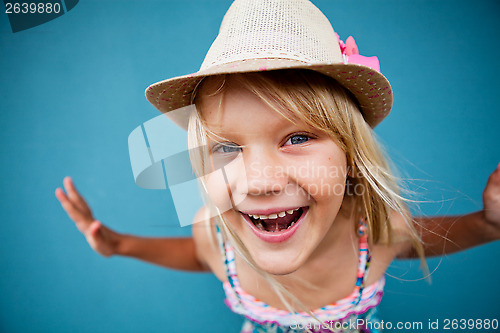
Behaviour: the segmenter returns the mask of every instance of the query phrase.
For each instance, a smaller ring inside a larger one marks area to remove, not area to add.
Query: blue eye
[[[212,153],[230,153],[241,152],[241,147],[235,144],[229,143],[222,143],[215,145],[212,149]]]
[[[309,141],[310,137],[306,135],[302,134],[298,134],[300,135],[294,135],[289,138],[285,144],[286,145],[292,145],[301,144],[306,142]]]

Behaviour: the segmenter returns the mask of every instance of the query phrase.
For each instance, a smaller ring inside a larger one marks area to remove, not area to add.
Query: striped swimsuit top
[[[228,281],[223,283],[226,298],[225,303],[232,311],[245,317],[245,321],[241,333],[266,332],[286,332],[290,333],[303,332],[305,326],[312,332],[377,332],[377,330],[371,329],[378,320],[375,315],[376,307],[381,302],[385,280],[383,276],[377,282],[365,287],[364,282],[371,259],[368,248],[368,237],[366,231],[366,225],[362,220],[358,231],[359,237],[359,250],[356,286],[350,295],[332,304],[310,311],[324,324],[321,324],[306,312],[292,313],[288,311],[275,308],[257,299],[242,289],[237,276],[235,262],[234,251],[231,245],[224,241],[217,227],[217,236],[223,258]],[[354,321],[357,325],[351,325]]]

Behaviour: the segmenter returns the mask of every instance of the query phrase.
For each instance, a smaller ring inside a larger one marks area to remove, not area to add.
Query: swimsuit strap
[[[234,266],[234,252],[226,246],[218,225],[216,225],[216,236],[223,261],[227,278],[233,292],[241,307],[243,306],[239,296],[235,289],[233,277],[236,277],[236,273],[235,269],[232,269],[231,266]],[[228,258],[228,253],[230,253],[230,258]]]
[[[357,298],[353,301],[353,305],[358,305],[362,299],[362,295],[365,285],[365,277],[367,276],[371,258],[368,247],[368,240],[367,223],[361,218],[358,225],[359,247],[358,264],[356,284],[353,291],[358,294]],[[235,289],[235,284],[239,286],[234,259],[234,252],[232,248],[229,244],[225,244],[222,235],[218,226],[216,226],[216,232],[221,254],[224,262],[225,271],[230,285],[240,305],[242,304],[240,296]]]
[[[371,258],[368,247],[368,229],[366,221],[364,219],[360,219],[358,226],[359,245],[358,266],[356,285],[354,290],[358,292],[358,296],[354,304],[356,305],[360,302],[362,295],[363,290],[365,286],[365,279],[368,273],[368,269],[370,264]]]

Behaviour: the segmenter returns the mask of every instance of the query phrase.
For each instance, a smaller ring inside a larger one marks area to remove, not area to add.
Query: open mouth
[[[305,212],[306,207],[300,207],[298,208],[292,209],[266,215],[258,215],[241,213],[246,217],[261,231],[277,233],[277,232],[281,232],[292,228]]]

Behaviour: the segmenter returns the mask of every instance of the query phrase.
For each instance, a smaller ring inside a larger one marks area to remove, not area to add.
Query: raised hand
[[[496,169],[490,174],[488,181],[484,190],[483,195],[484,216],[486,220],[490,225],[494,226],[497,230],[497,234],[500,234],[500,162]]]
[[[70,218],[74,221],[76,226],[85,237],[91,248],[100,254],[107,257],[117,253],[118,247],[121,237],[121,235],[108,228],[94,218],[90,208],[82,196],[77,191],[70,177],[66,177],[63,181],[64,187],[66,194],[62,188],[57,188],[55,192],[56,197]]]

